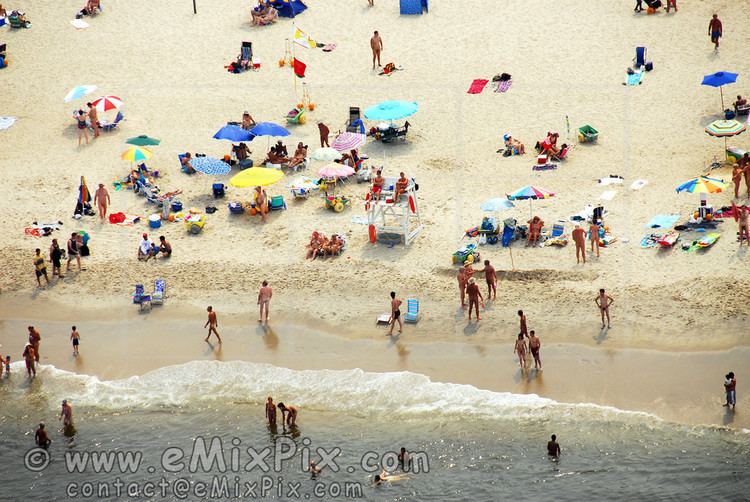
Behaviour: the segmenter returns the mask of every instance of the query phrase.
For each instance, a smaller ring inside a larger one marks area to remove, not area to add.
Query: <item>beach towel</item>
[[[638,179],[631,184],[630,188],[633,190],[639,190],[647,184],[648,184],[648,181],[644,179]]]
[[[122,226],[132,226],[139,221],[142,217],[138,215],[127,214],[123,213],[114,213],[109,216],[109,220],[111,224],[116,224]]]
[[[0,130],[4,130],[9,128],[15,123],[16,119],[16,117],[10,116],[0,116]]]
[[[504,81],[499,81],[494,91],[496,93],[503,93],[507,92],[510,88],[512,84],[512,80],[508,80]]]
[[[641,241],[640,246],[643,248],[652,248],[656,247],[658,242],[662,239],[662,234],[654,233],[645,235]]]
[[[84,21],[80,19],[75,19],[70,21],[71,25],[73,25],[76,29],[80,30],[88,28],[90,25]]]
[[[622,184],[624,180],[623,179],[622,177],[609,175],[611,176],[608,177],[599,179],[598,183],[604,186],[612,184]]]
[[[648,228],[670,228],[676,224],[680,217],[680,214],[668,214],[664,215],[658,215],[652,218],[650,222],[645,226]]]
[[[485,79],[475,79],[471,84],[469,89],[467,92],[470,94],[479,94],[483,91],[489,80]]]
[[[617,192],[618,191],[612,190],[607,190],[600,195],[600,199],[608,201],[611,201],[615,196]]]
[[[400,71],[404,70],[403,66],[397,66],[393,63],[388,63],[379,74],[380,75],[386,75],[390,76],[393,72]]]
[[[336,49],[336,44],[327,44],[323,46],[322,51],[325,52],[331,52]]]
[[[360,215],[354,215],[356,216],[352,216],[351,221],[352,223],[356,224],[367,225],[368,223],[367,217]]]
[[[539,165],[541,164],[536,164],[532,166],[532,170],[539,171],[555,170],[558,166],[558,164],[552,163],[545,163],[547,164]]]
[[[634,72],[636,73],[626,75],[626,82],[622,85],[633,86],[639,85],[642,83],[643,73],[644,72]]]

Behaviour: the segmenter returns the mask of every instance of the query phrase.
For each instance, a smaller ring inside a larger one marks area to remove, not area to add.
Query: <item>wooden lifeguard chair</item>
[[[379,196],[370,194],[366,203],[369,233],[371,242],[398,243],[403,243],[406,247],[416,238],[423,228],[420,216],[418,200],[416,195],[417,187],[414,179],[410,178],[408,186],[404,194],[400,195],[399,200],[394,200],[396,177],[385,178],[383,189]]]

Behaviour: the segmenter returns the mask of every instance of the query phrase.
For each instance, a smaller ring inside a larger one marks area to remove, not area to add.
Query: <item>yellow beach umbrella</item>
[[[284,177],[284,173],[276,169],[258,167],[255,167],[244,170],[230,179],[229,183],[233,186],[241,188],[256,186],[269,186],[279,181]]]
[[[151,151],[146,148],[139,146],[132,146],[122,153],[121,158],[132,162],[139,162],[151,158],[153,154]]]

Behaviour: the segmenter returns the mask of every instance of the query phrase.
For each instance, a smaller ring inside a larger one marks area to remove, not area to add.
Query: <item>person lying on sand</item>
[[[194,174],[196,171],[191,164],[192,156],[188,151],[181,160],[181,164],[186,170],[189,174]]]

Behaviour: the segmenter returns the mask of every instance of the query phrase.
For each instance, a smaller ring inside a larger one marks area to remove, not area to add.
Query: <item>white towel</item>
[[[640,189],[648,183],[648,181],[644,179],[638,179],[631,184],[630,188],[633,190],[638,190]]]
[[[71,25],[72,25],[77,29],[79,30],[88,28],[90,25],[84,21],[80,19],[75,19],[70,21]]]
[[[598,180],[598,183],[604,186],[612,184],[622,184],[624,180],[621,178],[606,177],[608,178],[602,178]]]
[[[617,192],[614,190],[609,190],[604,192],[600,195],[600,199],[607,201],[611,201],[615,196]]]
[[[0,130],[4,130],[9,128],[15,123],[16,119],[16,117],[8,116],[0,116]]]

